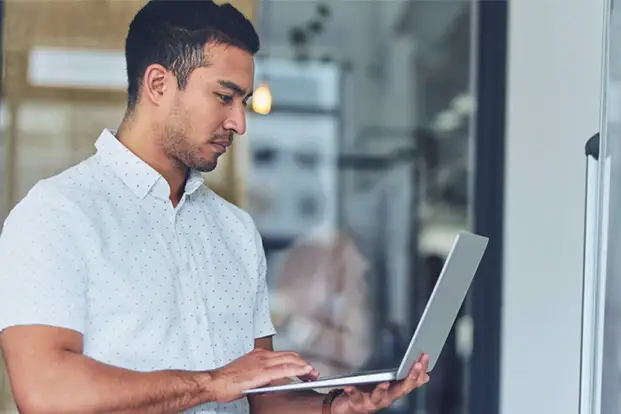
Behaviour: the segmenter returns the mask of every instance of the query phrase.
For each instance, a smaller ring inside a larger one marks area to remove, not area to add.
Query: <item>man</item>
[[[7,218],[0,240],[0,341],[16,403],[22,413],[174,413],[182,411],[200,413],[364,413],[376,411],[428,381],[425,358],[418,362],[406,380],[364,391],[351,388],[325,396],[315,392],[274,394],[245,399],[244,389],[286,381],[291,377],[314,378],[319,374],[295,352],[274,352],[265,278],[265,259],[259,236],[249,216],[204,187],[201,172],[211,171],[232,142],[233,135],[245,133],[245,109],[253,85],[254,61],[260,43],[252,26],[234,7],[195,1],[154,1],[143,7],[130,25],[126,43],[128,82],[128,111],[117,131],[104,130],[96,143],[97,153],[74,167],[36,184]]]

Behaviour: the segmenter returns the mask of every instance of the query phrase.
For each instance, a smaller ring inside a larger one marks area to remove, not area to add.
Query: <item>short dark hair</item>
[[[129,27],[125,45],[125,52],[128,82],[128,106],[131,110],[136,106],[142,80],[147,67],[152,64],[160,64],[175,74],[180,90],[185,87],[190,73],[195,69],[209,64],[208,58],[204,53],[204,46],[209,43],[235,46],[255,55],[260,47],[259,38],[251,22],[239,11],[228,3],[219,5],[210,0],[151,0],[136,14]]]

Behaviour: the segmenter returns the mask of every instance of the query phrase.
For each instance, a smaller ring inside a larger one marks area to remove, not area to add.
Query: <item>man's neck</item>
[[[175,207],[178,203],[183,193],[188,173],[187,168],[181,166],[176,162],[164,154],[161,148],[158,144],[158,137],[152,128],[142,126],[137,122],[132,122],[125,119],[117,130],[116,137],[127,149],[154,169],[168,182],[171,191],[170,195],[170,199]]]

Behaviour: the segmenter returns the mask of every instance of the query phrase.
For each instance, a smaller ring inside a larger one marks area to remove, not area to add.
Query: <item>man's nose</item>
[[[246,111],[245,106],[241,105],[232,109],[229,115],[224,124],[225,129],[232,131],[239,135],[245,134],[246,130]]]

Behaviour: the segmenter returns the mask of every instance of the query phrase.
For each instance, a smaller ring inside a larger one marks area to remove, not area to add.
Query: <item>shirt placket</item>
[[[189,245],[190,239],[186,234],[184,216],[191,213],[191,208],[185,194],[173,212],[172,221],[174,236],[175,251],[178,263],[179,277],[187,292],[183,320],[188,328],[191,352],[197,369],[204,369],[204,366],[199,366],[201,361],[213,361],[217,366],[218,362],[214,354],[214,345],[210,333],[211,328],[201,295],[202,290],[196,272],[192,265],[193,261],[190,255],[193,250]]]

